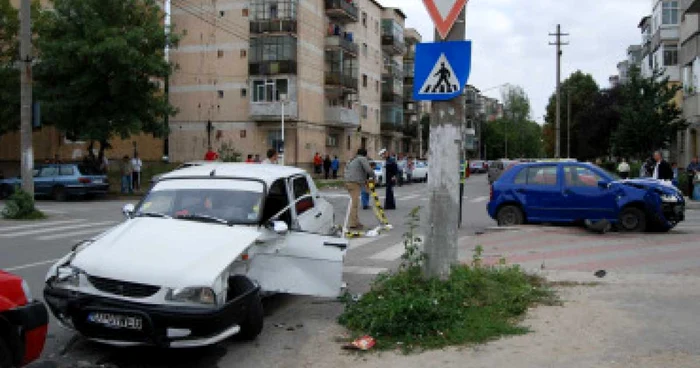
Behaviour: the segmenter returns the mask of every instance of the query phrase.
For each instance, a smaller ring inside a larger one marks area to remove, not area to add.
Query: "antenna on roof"
[[[214,169],[210,172],[210,176],[213,177],[216,175],[216,169]]]

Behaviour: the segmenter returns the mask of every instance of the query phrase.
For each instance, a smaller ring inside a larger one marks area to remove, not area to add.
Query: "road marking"
[[[91,227],[110,225],[117,223],[116,221],[103,221],[105,222],[91,223],[79,225],[62,226],[42,229],[11,233],[0,234],[0,238],[11,238],[24,236],[31,235],[35,235],[53,232],[58,231],[69,230],[73,230]]]
[[[56,225],[75,223],[87,221],[85,220],[61,220],[59,221],[54,221],[29,224],[17,226],[5,227],[0,227],[0,229],[3,233],[7,231],[17,230],[21,230],[33,228],[44,227]]]
[[[470,203],[479,203],[487,201],[490,198],[487,196],[481,196],[483,197],[478,197],[474,199],[470,200]]]
[[[384,272],[387,272],[389,269],[385,268],[363,267],[353,266],[344,266],[344,273],[363,275],[377,275]]]
[[[63,239],[84,235],[99,233],[103,232],[111,228],[112,226],[102,227],[90,229],[74,232],[61,234],[42,236],[37,238],[37,240],[44,241]]]
[[[350,240],[350,249],[356,249],[372,243],[385,236],[380,236],[378,237],[365,237],[353,239]]]
[[[64,215],[69,213],[67,212],[54,210],[38,208],[41,212],[52,214],[62,214]]]
[[[60,260],[61,259],[52,259],[54,260],[50,260],[33,263],[9,268],[2,269],[8,272],[12,272],[21,270],[35,267],[54,263]]]
[[[405,247],[403,241],[390,247],[385,250],[374,255],[369,258],[375,260],[389,261],[393,261],[399,258],[405,251]]]

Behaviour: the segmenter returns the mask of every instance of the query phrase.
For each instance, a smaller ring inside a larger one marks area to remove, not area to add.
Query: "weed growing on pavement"
[[[417,230],[420,226],[420,213],[421,207],[416,207],[408,214],[406,223],[408,230],[403,234],[405,251],[401,257],[402,262],[401,269],[420,268],[426,259],[426,256],[422,248],[423,242],[422,238],[417,235]]]
[[[5,204],[5,207],[2,211],[2,217],[6,219],[19,220],[36,220],[43,219],[46,217],[42,212],[35,208],[35,202],[33,197],[29,194],[18,188],[8,199]]]
[[[448,346],[487,342],[502,336],[523,334],[529,331],[518,323],[530,307],[540,304],[554,305],[558,300],[543,278],[526,274],[517,266],[507,267],[501,266],[491,267],[482,265],[483,248],[475,249],[472,266],[465,265],[455,266],[448,280],[425,278],[421,268],[425,259],[415,233],[418,223],[418,208],[409,215],[409,230],[405,235],[406,254],[402,257],[402,266],[394,273],[380,275],[373,283],[370,291],[358,299],[344,298],[346,307],[338,322],[348,328],[356,336],[368,334],[377,340],[376,348],[383,350],[399,349],[406,353],[416,350],[441,348]]]

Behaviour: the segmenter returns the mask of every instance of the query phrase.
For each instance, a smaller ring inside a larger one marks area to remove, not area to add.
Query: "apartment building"
[[[410,28],[405,30],[404,37],[406,44],[406,51],[403,57],[403,66],[404,84],[403,88],[404,108],[404,129],[403,152],[418,153],[420,149],[420,138],[419,129],[420,119],[423,114],[422,104],[412,99],[412,94],[415,81],[415,76],[414,72],[415,66],[416,45],[422,42],[422,37],[416,29]]]
[[[692,158],[700,154],[700,137],[697,136],[700,129],[700,97],[698,93],[700,69],[700,0],[683,0],[682,5],[682,20],[680,29],[681,49],[679,57],[680,61],[684,96],[683,97],[683,116],[690,125],[687,130],[678,133],[678,163],[683,167],[687,166]]]
[[[680,37],[680,9],[678,0],[652,0],[652,15],[642,18],[638,26],[641,30],[642,34],[641,69],[643,75],[648,76],[652,75],[653,69],[659,69],[664,71],[664,76],[668,76],[671,82],[676,83],[680,82],[680,71],[678,61],[678,56]]]
[[[201,158],[209,144],[216,149],[225,145],[243,154],[261,154],[271,147],[285,153],[285,164],[308,168],[315,153],[336,155],[344,162],[353,157],[358,147],[366,147],[370,153],[386,148],[400,153],[406,149],[400,145],[404,138],[403,57],[406,50],[404,39],[405,15],[398,9],[384,7],[372,0],[172,0],[171,20],[175,31],[183,36],[179,47],[171,51],[171,60],[179,66],[170,83],[170,101],[180,112],[171,121],[170,151],[172,159],[179,161]],[[284,120],[284,140],[281,134]]]

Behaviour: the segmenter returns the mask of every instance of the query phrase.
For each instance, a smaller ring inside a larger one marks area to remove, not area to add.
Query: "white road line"
[[[487,201],[490,198],[487,196],[481,196],[483,197],[478,197],[469,201],[471,203],[479,203]]]
[[[345,266],[344,269],[344,273],[363,275],[377,275],[384,272],[388,271],[388,269],[384,268],[365,267],[349,266]]]
[[[369,258],[375,260],[389,261],[393,261],[399,258],[404,253],[405,249],[404,243],[401,242],[390,247],[385,250],[374,255]]]
[[[52,259],[54,260],[50,260],[33,263],[9,268],[2,269],[8,272],[12,272],[21,270],[31,268],[48,264],[51,264],[56,262],[61,259]]]
[[[46,241],[62,239],[71,238],[84,235],[100,233],[105,231],[111,228],[111,226],[107,227],[92,228],[85,230],[80,231],[61,234],[51,235],[42,236],[35,239],[42,241]]]
[[[9,234],[0,234],[0,238],[11,238],[31,235],[35,235],[67,230],[75,230],[84,228],[101,226],[112,225],[116,223],[115,221],[103,221],[105,222],[91,223],[76,225],[62,226],[42,229],[11,233]]]
[[[411,195],[406,195],[408,196],[398,198],[398,199],[403,200],[409,200],[416,199],[424,195],[422,194],[413,194]]]
[[[17,230],[21,230],[33,228],[45,227],[49,226],[74,223],[88,221],[86,220],[73,219],[75,220],[65,220],[45,222],[40,222],[36,223],[17,226],[4,227],[0,227],[0,233],[4,233],[7,231]]]
[[[350,242],[350,249],[356,249],[364,246],[374,242],[383,237],[384,236],[381,236],[377,237],[366,237],[351,239]]]
[[[53,210],[47,209],[43,209],[39,208],[40,211],[45,213],[54,214],[68,214],[68,212]]]

